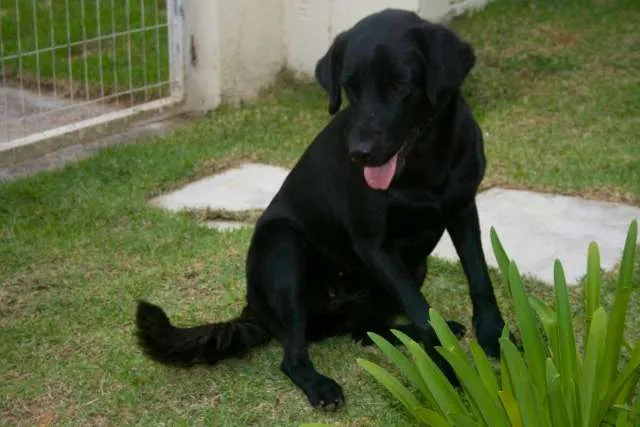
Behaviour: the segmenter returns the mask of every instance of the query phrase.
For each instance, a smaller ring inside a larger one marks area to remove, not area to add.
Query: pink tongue
[[[377,167],[364,167],[364,176],[367,183],[372,189],[386,190],[390,185],[396,171],[397,157],[399,155],[395,154],[388,162],[381,166]]]

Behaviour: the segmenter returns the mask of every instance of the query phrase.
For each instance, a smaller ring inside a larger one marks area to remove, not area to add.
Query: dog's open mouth
[[[364,177],[366,182],[372,189],[383,190],[388,189],[395,174],[397,166],[398,154],[397,152],[391,159],[381,166],[373,167],[369,166],[364,168]]]
[[[387,190],[389,187],[398,169],[398,161],[400,156],[403,152],[407,144],[403,144],[399,150],[384,164],[380,166],[364,166],[364,177],[367,184],[370,188],[378,190]]]

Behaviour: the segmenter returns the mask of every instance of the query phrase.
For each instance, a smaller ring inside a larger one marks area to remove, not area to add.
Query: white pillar
[[[206,112],[217,107],[221,101],[219,27],[218,0],[188,0],[183,2],[184,14],[183,39],[184,81],[184,88],[185,106],[187,110],[195,112]]]
[[[254,98],[262,88],[272,83],[279,71],[284,67],[285,53],[283,32],[284,28],[283,0],[262,0],[258,2],[254,0],[181,0],[184,7],[184,86],[185,106],[187,110],[195,112],[204,112],[214,109],[223,102],[233,103]]]

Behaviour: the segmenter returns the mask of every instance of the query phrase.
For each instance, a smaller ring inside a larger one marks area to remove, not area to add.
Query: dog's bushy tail
[[[199,363],[213,364],[223,359],[240,357],[247,353],[251,348],[268,343],[271,337],[267,330],[262,327],[246,307],[239,317],[229,321],[187,328],[181,328],[173,326],[164,312],[161,308],[145,301],[138,301],[136,317],[138,343],[146,355],[155,361],[166,364],[186,366]]]

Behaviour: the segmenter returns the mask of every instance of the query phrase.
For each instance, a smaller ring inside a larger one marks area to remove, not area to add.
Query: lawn
[[[364,349],[341,337],[311,346],[312,357],[320,369],[344,385],[347,407],[332,415],[311,410],[302,394],[278,371],[281,350],[275,343],[254,352],[245,359],[186,370],[166,368],[147,361],[134,346],[132,322],[136,299],[144,297],[164,307],[180,326],[235,316],[242,307],[244,295],[244,258],[252,230],[220,232],[200,226],[194,215],[170,215],[146,203],[153,196],[247,159],[290,167],[327,120],[325,96],[314,85],[284,79],[257,102],[237,108],[223,108],[167,137],[151,139],[139,144],[107,149],[92,158],[59,170],[0,185],[0,424],[124,425],[292,425],[307,421],[328,421],[354,426],[405,426],[414,423],[394,400],[356,365],[356,356],[381,361],[374,349]],[[557,192],[640,205],[640,54],[639,5],[637,1],[568,2],[540,1],[534,3],[498,0],[482,12],[455,20],[454,27],[476,47],[480,60],[464,89],[487,136],[488,173],[484,187],[495,185]],[[470,312],[465,281],[459,265],[433,259],[424,292],[437,309],[469,326]],[[640,301],[636,294],[630,310],[629,339],[639,337]],[[500,304],[509,319],[512,311],[496,271],[492,272]],[[530,291],[548,300],[550,289],[529,279]],[[571,294],[578,312],[579,288]],[[608,275],[607,292],[614,283]]]
[[[141,100],[150,99],[167,94],[168,86],[159,84],[167,81],[169,77],[167,17],[165,0],[144,0],[52,1],[18,0],[14,2],[0,2],[0,75],[5,77],[8,85],[27,87],[47,93],[79,99],[92,99],[150,86],[147,91],[140,90],[133,93],[134,99]],[[128,94],[123,100],[130,100]]]

